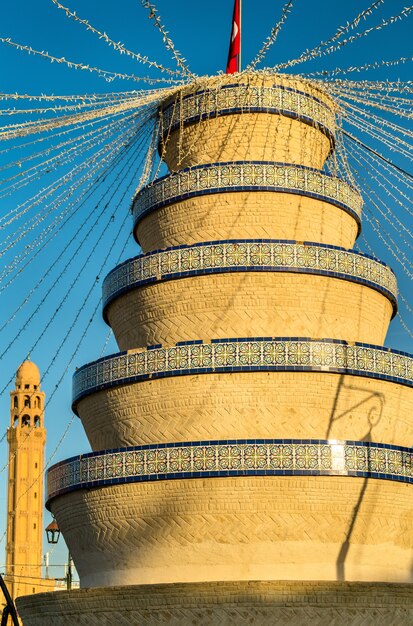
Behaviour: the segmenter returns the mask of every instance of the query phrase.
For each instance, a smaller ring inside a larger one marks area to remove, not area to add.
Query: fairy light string
[[[326,40],[321,42],[315,48],[305,50],[298,58],[292,59],[287,62],[280,64],[274,65],[274,71],[277,71],[291,67],[304,62],[308,60],[316,58],[324,54],[324,49],[338,40],[344,35],[351,30],[357,28],[361,20],[365,19],[369,16],[384,3],[385,0],[377,0],[361,12],[357,14],[355,18],[343,26],[340,26],[333,36]]]
[[[195,79],[195,75],[190,70],[186,63],[186,60],[175,46],[166,29],[162,23],[159,13],[154,3],[149,2],[149,0],[140,0],[143,7],[149,10],[149,19],[153,20],[154,25],[159,31],[162,37],[162,40],[166,48],[172,55],[178,66],[186,77],[190,79]]]
[[[37,292],[51,273],[53,269],[57,269],[57,275],[33,312],[27,319],[25,323],[16,334],[16,338],[27,326],[39,312],[62,279],[67,272],[70,266],[75,263],[81,250],[85,244],[93,234],[95,229],[104,215],[104,211],[99,211],[105,195],[101,194],[99,199],[90,213],[87,213],[85,219],[77,230],[73,231],[69,241],[62,246],[63,250],[63,254],[58,254],[38,281],[31,289],[23,300],[16,308],[0,328],[0,335],[7,325],[13,321],[21,309],[29,302],[31,297]],[[102,176],[100,184],[104,184],[108,173],[125,156],[122,154],[115,157],[114,161],[106,167],[106,171]],[[141,139],[131,157],[134,158],[138,156],[148,136],[142,133]],[[65,251],[69,254],[69,258],[63,267],[59,269],[58,265],[64,256]],[[90,227],[88,223],[97,212],[99,213],[93,223]],[[79,240],[79,235],[85,228],[86,232],[81,240]],[[77,243],[77,247],[73,251],[72,244]],[[81,202],[82,206],[88,198]]]
[[[378,69],[384,67],[390,68],[413,61],[413,56],[408,56],[406,57],[402,56],[397,59],[376,61],[371,63],[367,63],[363,65],[355,66],[350,66],[346,68],[342,68],[338,67],[334,69],[317,71],[304,74],[304,76],[308,78],[317,77],[334,77],[338,75],[344,75],[355,72],[361,72],[373,69]]]
[[[70,211],[73,206],[78,204],[78,198],[67,207],[37,236],[32,244],[26,245],[24,252],[16,255],[11,263],[9,263],[0,275],[0,283],[11,273],[37,248],[39,252],[45,249],[62,226],[62,220]],[[90,174],[94,174],[97,171],[120,150],[126,145],[129,140],[134,134],[134,128],[123,136],[121,141],[117,141],[115,146],[107,156],[99,161],[94,170],[85,174],[76,185],[69,187],[69,191],[61,193],[62,198],[59,203],[52,201],[50,210],[53,211],[69,197],[86,181],[90,179]],[[0,289],[0,293],[10,285],[16,277],[20,276],[21,270],[20,268],[14,276],[4,285]],[[85,169],[88,164],[82,163],[82,168]],[[44,217],[38,220],[43,221]]]
[[[78,23],[82,24],[87,30],[92,32],[102,39],[112,48],[122,54],[130,57],[139,62],[171,75],[179,76],[183,73],[182,71],[174,70],[167,68],[156,62],[150,60],[147,56],[143,56],[138,53],[135,53],[129,50],[122,43],[113,41],[105,32],[102,32],[92,26],[88,20],[80,18],[77,14],[58,2],[58,0],[51,0],[56,7],[64,12],[68,18],[75,20]]]
[[[91,212],[86,214],[86,217],[80,226],[63,247],[63,253],[57,255],[39,280],[32,288],[28,294],[13,312],[10,318],[6,320],[0,329],[0,334],[8,324],[15,318],[17,314],[29,301],[31,296],[38,291],[54,268],[58,269],[58,263],[62,260],[66,251],[69,255],[69,258],[64,266],[57,271],[57,276],[52,282],[50,287],[42,297],[34,312],[29,315],[23,325],[16,334],[15,339],[22,333],[38,314],[69,268],[78,258],[80,252],[84,245],[92,235],[95,229],[104,215],[107,204],[103,207],[103,211],[99,211],[98,215],[93,224],[88,227],[88,222],[92,219],[93,215],[99,210],[103,202],[105,196],[101,195],[98,201]],[[142,135],[139,142],[139,136],[137,139],[137,145],[132,154],[123,166],[122,171],[131,164],[131,160],[138,156],[146,139],[146,135]],[[87,230],[82,240],[79,236],[83,229]],[[123,159],[125,155],[121,154],[116,157],[118,161]],[[111,169],[117,164],[114,162],[107,167],[107,170]],[[72,244],[76,243],[77,247],[73,251]],[[105,182],[106,176],[102,178],[101,184]],[[85,265],[86,264],[82,264],[82,272]],[[11,346],[14,340],[12,340],[9,345]],[[96,240],[99,241],[100,237],[99,235]]]
[[[378,31],[399,21],[408,17],[413,10],[413,5],[405,8],[399,13],[384,20],[379,24],[363,31],[355,34],[333,45],[326,48],[319,52],[323,57],[339,50],[345,46],[353,43],[359,39],[367,36],[374,32]]]
[[[147,83],[152,85],[157,84],[181,84],[185,81],[169,78],[163,78],[139,77],[133,74],[125,74],[102,69],[87,64],[70,61],[63,57],[57,57],[50,54],[46,51],[38,51],[29,46],[15,42],[8,38],[0,37],[0,42],[5,44],[18,50],[26,52],[35,56],[39,56],[48,60],[53,63],[63,64],[71,69],[75,69],[97,74],[97,76],[109,82],[113,82],[115,79],[128,80]]]
[[[101,128],[95,133],[95,136],[87,138],[83,135],[70,142],[76,144],[71,146],[66,145],[64,149],[51,157],[43,160],[39,163],[0,180],[0,199],[10,194],[10,189],[13,192],[37,180],[42,176],[48,174],[65,165],[72,162],[79,156],[106,141],[114,133],[113,126],[109,126]]]
[[[55,362],[57,357],[60,353],[61,348],[63,347],[74,328],[92,293],[99,281],[100,275],[104,268],[111,254],[110,246],[105,258],[100,267],[99,272],[77,312],[75,318],[71,323],[70,327],[47,367],[42,377],[42,382],[46,379]],[[45,409],[47,404],[51,401],[68,371],[92,323],[101,304],[100,298],[76,346],[68,363],[45,404]],[[133,183],[136,174],[134,169],[128,168],[127,174],[131,173],[130,180],[125,189],[117,204],[117,210],[119,209]],[[118,239],[129,217],[126,211],[124,217],[118,231],[115,235],[115,239]],[[119,263],[129,239],[129,233],[122,248],[114,264]],[[14,376],[12,376],[0,392],[3,393],[12,381]],[[29,352],[32,353],[39,340],[39,336],[36,342],[31,348]],[[7,468],[9,463],[7,463],[4,467],[0,469],[0,474]],[[59,444],[48,461],[52,459],[60,444]],[[136,167],[137,172],[142,165],[142,161]],[[121,181],[112,196],[112,198],[120,187]],[[37,481],[37,480],[28,488],[30,489]],[[68,429],[73,420],[73,418],[69,424]],[[27,436],[30,436],[30,430]],[[20,444],[23,445],[24,441]]]
[[[278,36],[292,9],[293,4],[293,0],[288,0],[284,5],[282,10],[280,19],[276,25],[272,29],[270,34],[265,41],[263,45],[251,63],[246,67],[245,71],[251,71],[255,69],[264,59],[268,51],[271,47],[276,41]]]
[[[62,177],[62,182],[61,186],[65,187],[64,191],[51,202],[48,206],[48,210],[41,209],[37,216],[34,225],[26,220],[21,233],[13,240],[13,244],[9,244],[1,251],[0,256],[11,247],[15,245],[21,239],[27,236],[33,229],[33,227],[41,223],[47,218],[50,213],[55,212],[58,207],[78,188],[81,183],[89,181],[95,171],[91,166],[96,163],[98,169],[100,166],[100,156],[109,156],[112,152],[112,144],[117,145],[123,141],[127,141],[129,135],[134,129],[127,125],[127,130],[108,145],[106,144],[98,151],[95,152],[88,162],[84,161],[77,165],[68,173]],[[64,184],[72,179],[84,170],[87,170],[83,176],[67,188]],[[16,220],[16,216],[5,225],[7,225]],[[53,186],[51,192],[51,196],[57,188]],[[102,137],[99,142],[104,142],[107,137]],[[112,129],[112,134],[116,133],[116,129]],[[44,201],[46,194],[44,198],[40,198],[40,202]],[[24,212],[25,214],[29,208],[27,206]]]

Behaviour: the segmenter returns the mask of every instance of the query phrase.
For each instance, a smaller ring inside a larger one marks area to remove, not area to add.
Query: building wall
[[[382,344],[393,312],[392,304],[386,296],[371,288],[350,281],[304,273],[260,272],[210,274],[165,281],[137,288],[120,296],[108,306],[107,316],[121,350],[142,347],[156,344],[173,345],[179,341],[202,339],[207,342],[214,338],[245,337],[273,337],[277,336],[344,339],[350,342],[356,341],[374,344]]]
[[[360,624],[383,626],[394,624],[405,626],[412,623],[413,615],[411,586],[405,584],[304,581],[238,581],[187,584],[127,586],[99,589],[87,589],[75,592],[63,592],[19,599],[18,606],[23,617],[25,626],[71,626],[75,623],[81,626],[110,626],[114,623],[130,626],[157,626],[164,623],[170,626],[211,626],[237,626],[241,624],[252,623],[257,626],[272,626],[276,624],[290,624],[296,626],[312,623],[322,626],[344,626]]]
[[[234,239],[278,239],[315,242],[350,248],[354,245],[358,230],[357,223],[353,217],[342,209],[324,201],[290,193],[277,193],[265,191],[238,191],[194,197],[157,209],[142,219],[137,225],[136,236],[144,252],[161,249],[170,246],[210,241]]]
[[[83,398],[78,405],[78,411],[93,450],[101,450],[124,446],[160,442],[283,437],[288,438],[368,440],[411,447],[413,440],[413,427],[411,417],[413,410],[412,389],[406,386],[370,378],[322,372],[267,372],[242,373],[234,372],[225,374],[188,375],[150,380],[99,391]]]
[[[51,503],[52,512],[62,521],[61,528],[72,550],[83,587],[224,580],[311,580],[316,576],[317,580],[411,581],[411,551],[413,514],[410,485],[391,481],[339,476],[260,476],[250,477],[175,480],[107,486],[102,489],[82,490],[54,498]]]

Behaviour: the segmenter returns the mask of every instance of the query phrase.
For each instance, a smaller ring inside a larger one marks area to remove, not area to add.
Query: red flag
[[[241,38],[240,4],[240,0],[235,0],[234,4],[232,28],[226,71],[227,75],[233,73],[240,71]]]

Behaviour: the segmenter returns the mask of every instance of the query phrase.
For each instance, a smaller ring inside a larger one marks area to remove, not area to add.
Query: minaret
[[[139,190],[133,202],[134,234],[144,252],[114,268],[104,280],[103,314],[113,330],[120,352],[82,366],[74,375],[73,408],[82,421],[93,452],[64,460],[48,470],[48,507],[62,532],[80,577],[80,591],[19,598],[17,606],[26,626],[71,626],[76,623],[146,625],[239,624],[409,624],[413,615],[413,534],[412,530],[413,438],[413,356],[383,346],[388,325],[397,308],[397,282],[392,270],[379,260],[351,249],[361,228],[362,196],[350,183],[323,169],[335,146],[337,104],[316,85],[297,77],[248,73],[202,79],[167,98],[160,106],[160,154],[171,172]]]
[[[22,363],[16,373],[15,389],[10,392],[10,424],[7,433],[9,447],[8,494],[7,523],[6,569],[6,579],[12,598],[46,590],[40,585],[41,575],[43,519],[43,489],[44,451],[46,439],[46,431],[44,427],[44,409],[45,393],[40,390],[40,373],[38,367],[32,362],[28,360]]]

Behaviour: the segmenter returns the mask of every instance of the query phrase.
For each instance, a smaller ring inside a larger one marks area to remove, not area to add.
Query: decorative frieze
[[[276,272],[295,272],[315,274],[339,278],[367,285],[383,293],[392,300],[396,313],[397,289],[396,277],[389,267],[373,257],[341,248],[307,242],[299,243],[292,241],[256,240],[235,240],[204,243],[188,246],[181,246],[137,256],[114,268],[105,279],[103,286],[103,310],[115,298],[124,292],[144,285],[148,283],[210,273],[257,271]]]
[[[318,128],[329,137],[332,143],[335,127],[335,116],[333,110],[315,96],[293,88],[280,85],[230,84],[203,90],[187,95],[182,98],[177,97],[175,101],[161,111],[161,122],[164,136],[180,127],[219,116],[250,113],[265,113],[282,115],[289,117]]]
[[[70,458],[51,467],[47,475],[48,501],[57,496],[72,490],[131,482],[176,479],[261,475],[351,476],[401,481],[413,483],[413,453],[411,448],[359,441],[266,439],[262,440],[239,440],[205,441],[137,446],[87,454]]]
[[[216,163],[186,168],[158,179],[141,190],[135,198],[132,207],[135,225],[146,214],[159,208],[196,196],[208,194],[232,192],[259,191],[281,192],[302,195],[325,201],[341,208],[352,215],[356,220],[360,221],[363,203],[360,193],[344,180],[316,169],[304,166],[263,161],[243,161],[241,162]]]
[[[266,371],[316,371],[341,373],[378,378],[413,386],[413,357],[408,354],[382,347],[359,343],[349,344],[342,340],[326,339],[313,340],[306,338],[260,338],[217,339],[205,344],[201,341],[181,342],[172,347],[152,346],[146,349],[119,353],[85,365],[76,371],[73,378],[73,408],[76,412],[76,403],[82,397],[106,388],[128,384],[152,378],[197,374]]]

